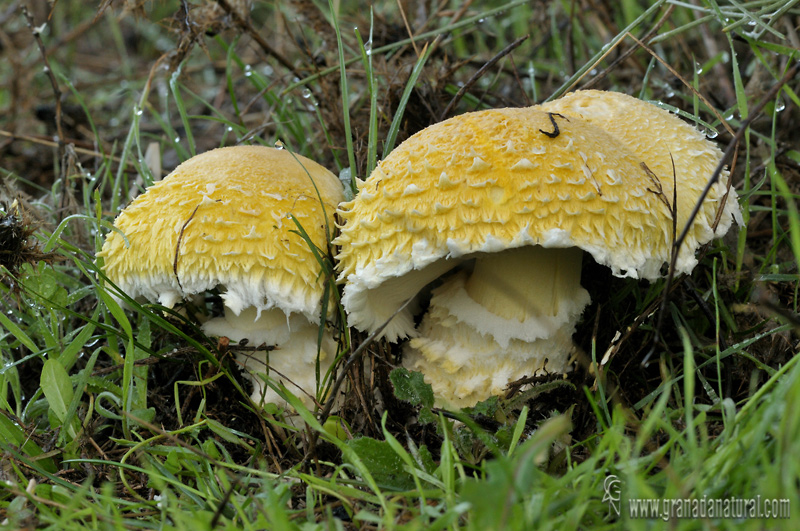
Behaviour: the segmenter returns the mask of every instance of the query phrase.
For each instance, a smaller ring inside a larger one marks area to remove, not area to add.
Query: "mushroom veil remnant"
[[[296,220],[316,247],[326,249],[336,205],[344,198],[338,178],[315,162],[284,150],[258,146],[239,146],[212,150],[187,160],[164,179],[150,187],[119,214],[114,225],[125,237],[115,231],[109,234],[100,253],[105,275],[130,297],[156,301],[165,306],[218,287],[224,304],[224,316],[208,320],[203,326],[206,334],[227,337],[235,343],[247,339],[250,346],[266,345],[278,347],[268,355],[263,351],[237,353],[237,358],[247,370],[254,387],[252,398],[256,403],[281,402],[258,374],[268,373],[310,405],[316,389],[315,365],[318,357],[323,376],[336,354],[336,344],[327,329],[318,345],[321,308],[325,278],[308,242],[298,232]]]
[[[362,184],[355,199],[339,206],[344,223],[338,238],[340,281],[345,283],[343,301],[351,325],[372,332],[389,320],[381,335],[392,341],[410,336],[404,348],[404,366],[421,371],[434,390],[439,404],[460,408],[502,393],[508,383],[524,376],[569,371],[575,326],[591,297],[580,284],[582,253],[586,252],[621,277],[655,279],[670,258],[673,240],[673,211],[671,187],[658,186],[666,176],[644,164],[637,151],[594,123],[570,113],[532,107],[523,109],[496,109],[465,114],[428,127],[399,145]],[[721,196],[716,193],[707,199],[696,221],[702,228],[681,249],[676,272],[688,272],[695,265],[695,248],[711,239]],[[686,219],[712,171],[678,175],[678,219]],[[403,303],[437,278],[427,312],[415,328],[416,300],[395,315]],[[732,194],[719,222],[718,236],[728,228],[738,207]],[[719,160],[721,153],[708,143],[703,149]]]

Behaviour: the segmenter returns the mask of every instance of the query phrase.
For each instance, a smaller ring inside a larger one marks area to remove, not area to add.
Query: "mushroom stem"
[[[250,306],[237,315],[226,306],[225,316],[209,320],[202,326],[206,334],[228,338],[233,342],[247,341],[249,346],[272,345],[274,350],[236,351],[236,358],[245,370],[245,374],[253,385],[252,399],[256,404],[273,403],[283,406],[287,405],[272,388],[268,386],[260,375],[270,375],[275,381],[280,381],[308,407],[313,409],[315,389],[317,391],[316,364],[319,356],[319,374],[322,379],[335,359],[336,343],[329,331],[325,328],[321,346],[318,342],[319,325],[309,322],[304,315],[296,314],[288,315],[278,308],[259,312]]]
[[[257,404],[274,403],[285,406],[285,402],[279,396],[264,380],[260,375],[267,374],[276,381],[280,381],[310,409],[314,409],[318,388],[335,358],[336,344],[328,330],[324,332],[322,345],[318,346],[318,326],[307,323],[301,330],[293,330],[290,340],[278,346],[273,351],[237,352],[236,359],[246,370],[246,374],[253,384],[252,400]],[[316,376],[316,365],[319,352],[319,381]]]
[[[571,337],[581,313],[590,300],[588,293],[580,285],[581,251],[577,249],[543,249],[539,247],[527,247],[479,257],[469,279],[464,271],[452,276],[433,292],[430,307],[418,329],[419,337],[409,341],[404,352],[404,365],[414,370],[420,370],[432,384],[440,404],[455,407],[469,407],[494,395],[502,394],[509,383],[525,376],[532,376],[541,371],[563,372],[568,370],[569,357],[574,347]]]
[[[546,249],[539,246],[526,246],[497,253],[478,255],[472,275],[466,282],[465,288],[470,297],[493,314],[522,323],[531,318],[543,318],[555,316],[559,313],[559,304],[562,299],[573,300],[581,289],[580,280],[582,252],[579,248]]]

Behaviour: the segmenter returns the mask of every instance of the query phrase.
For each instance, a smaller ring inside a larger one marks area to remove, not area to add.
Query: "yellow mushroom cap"
[[[344,225],[338,238],[340,280],[346,280],[343,302],[350,315],[350,323],[359,328],[372,331],[389,319],[399,305],[387,307],[386,299],[402,302],[416,293],[386,294],[388,287],[394,292],[402,288],[402,281],[386,282],[428,268],[442,268],[442,259],[459,259],[472,253],[491,252],[528,245],[550,248],[578,247],[590,253],[597,262],[611,268],[615,275],[653,279],[659,276],[661,266],[669,260],[672,240],[672,218],[663,196],[657,193],[653,176],[644,170],[638,157],[602,129],[579,118],[555,116],[536,108],[489,110],[465,114],[428,127],[402,143],[370,174],[355,199],[339,206]],[[413,332],[411,316],[400,313],[383,332],[391,340]],[[678,260],[678,271],[692,269],[693,261]]]
[[[603,129],[638,156],[659,179],[666,197],[673,201],[673,165],[677,192],[677,225],[679,233],[686,224],[695,204],[722,157],[720,149],[693,126],[658,106],[622,93],[594,90],[574,92],[540,106],[541,110],[583,119]],[[688,233],[681,255],[684,271],[694,266],[694,252],[698,246],[727,233],[734,219],[741,224],[741,213],[735,192],[732,188],[726,199],[728,174],[725,169],[704,201],[702,208]],[[714,221],[723,198],[725,202],[718,224],[714,230]]]
[[[305,314],[310,321],[317,321],[323,288],[319,265],[307,243],[297,232],[296,219],[316,246],[325,249],[327,244],[326,224],[333,229],[333,216],[336,206],[343,198],[340,182],[332,173],[311,160],[284,150],[258,146],[236,146],[217,149],[198,155],[181,164],[169,175],[149,188],[120,213],[114,224],[125,236],[116,231],[109,233],[99,255],[104,258],[103,272],[123,291],[134,298],[141,297],[169,306],[186,297],[219,286],[226,305],[238,315],[245,307],[254,307],[259,311],[274,308]]]

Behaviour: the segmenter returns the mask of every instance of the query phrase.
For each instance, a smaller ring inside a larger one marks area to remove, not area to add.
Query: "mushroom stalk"
[[[502,394],[508,383],[525,376],[532,376],[541,371],[566,372],[573,345],[571,337],[578,319],[591,298],[580,285],[581,253],[579,249],[547,249],[531,246],[478,257],[471,276],[463,272],[454,275],[433,292],[430,308],[419,327],[419,336],[408,343],[405,350],[404,364],[413,370],[420,370],[434,386],[434,393],[443,405],[459,407],[470,406],[493,395]]]
[[[252,400],[257,404],[273,403],[284,404],[283,400],[264,380],[261,375],[268,375],[276,381],[280,381],[308,407],[313,408],[317,381],[315,368],[319,357],[319,373],[321,382],[335,358],[336,343],[328,329],[323,332],[322,343],[318,343],[319,325],[309,322],[304,316],[296,314],[287,315],[283,310],[276,308],[259,312],[250,306],[237,315],[226,306],[225,316],[212,319],[203,324],[205,334],[228,338],[237,343],[247,339],[248,346],[256,347],[262,345],[273,346],[274,350],[235,351],[237,362],[245,369],[244,374],[253,384]]]
[[[582,252],[579,248],[547,249],[537,246],[527,246],[498,253],[480,255],[476,260],[473,272],[466,283],[465,288],[470,297],[492,313],[511,321],[522,323],[532,318],[540,320],[559,315],[559,305],[562,300],[573,300],[582,289],[580,285]]]

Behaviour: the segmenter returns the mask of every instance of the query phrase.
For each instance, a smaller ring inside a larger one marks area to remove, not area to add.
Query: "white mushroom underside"
[[[148,277],[133,275],[125,276],[115,281],[120,290],[132,297],[155,301],[166,307],[171,308],[180,301],[218,287],[226,307],[237,313],[252,307],[262,310],[269,310],[273,308],[282,308],[291,313],[302,313],[308,320],[317,321],[319,314],[319,297],[312,288],[299,291],[277,279],[252,277],[248,279],[231,279],[198,275],[181,275],[179,285],[177,277],[166,277],[155,275]]]
[[[247,308],[238,315],[226,307],[225,316],[209,320],[203,326],[204,332],[210,335],[229,338],[233,344],[246,339],[249,347],[264,345],[277,347],[273,350],[237,351],[236,358],[245,370],[245,374],[253,384],[252,400],[257,404],[273,403],[283,407],[288,404],[265,382],[263,376],[268,375],[275,381],[280,382],[303,402],[306,407],[313,408],[318,387],[316,367],[319,356],[319,375],[322,380],[334,361],[336,350],[336,343],[326,328],[323,335],[322,344],[318,344],[319,325],[311,323],[301,315],[293,314],[289,316],[282,310],[275,309],[259,312],[254,308]]]
[[[455,274],[434,290],[429,309],[418,329],[418,337],[410,340],[404,349],[404,365],[410,369],[421,371],[432,386],[439,405],[455,407],[466,407],[503,392],[509,383],[525,376],[568,371],[573,344],[571,337],[581,313],[590,300],[589,294],[580,285],[580,249],[548,250],[536,246],[498,253],[477,266],[470,278],[465,271]],[[485,269],[493,265],[499,265],[498,279],[486,274]]]
[[[349,314],[349,324],[361,330],[373,331],[385,325],[381,335],[391,342],[414,334],[414,314],[419,310],[417,302],[412,300],[403,310],[397,312],[409,298],[417,297],[421,289],[459,264],[462,260],[439,260],[425,267],[407,272],[404,276],[389,278],[376,289],[355,289],[355,283],[345,286],[342,302]]]
[[[390,341],[415,336],[412,315],[413,306],[392,317],[405,301],[417,294],[421,288],[458,264],[481,253],[494,253],[501,250],[537,246],[550,249],[577,247],[590,254],[598,264],[608,266],[616,277],[641,278],[653,281],[661,276],[661,267],[670,260],[668,256],[657,256],[640,249],[610,249],[602,243],[575,242],[568,231],[557,229],[547,231],[536,238],[531,237],[527,226],[512,240],[504,243],[488,235],[482,243],[448,240],[446,248],[435,248],[423,241],[417,243],[411,256],[391,255],[359,267],[347,275],[342,302],[348,314],[350,324],[361,330],[372,332],[391,319],[380,335]],[[697,260],[694,253],[699,245],[711,239],[715,235],[709,225],[699,241],[693,233],[688,234],[678,254],[676,273],[688,273],[696,266]],[[727,201],[717,229],[717,235],[725,234],[739,210],[734,194]]]

